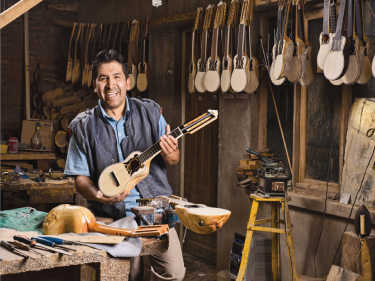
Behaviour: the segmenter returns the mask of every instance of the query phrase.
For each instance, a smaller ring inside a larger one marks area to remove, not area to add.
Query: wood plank
[[[68,180],[56,180],[46,179],[45,182],[39,182],[39,183],[29,179],[21,179],[20,178],[19,183],[3,183],[2,186],[2,191],[15,191],[19,190],[38,189],[47,189],[63,187],[69,188],[70,187],[74,187],[75,185],[74,180],[66,179]]]
[[[301,103],[301,87],[299,83],[295,83],[294,86],[294,94],[293,117],[293,141],[292,164],[292,171],[293,176],[292,179],[292,186],[295,186],[299,179],[299,167],[300,145],[300,118],[301,111],[300,107]]]
[[[59,10],[63,11],[78,12],[79,10],[79,2],[74,2],[70,3],[62,3],[48,4],[47,7],[48,9]]]
[[[29,10],[42,1],[43,0],[23,0],[18,2],[0,14],[0,29],[1,29],[17,18],[22,15]]]
[[[341,88],[342,100],[341,99],[340,121],[340,131],[339,154],[339,186],[341,190],[342,177],[343,173],[344,161],[345,149],[347,132],[350,108],[352,104],[352,86],[350,85],[345,85],[343,84]]]
[[[305,86],[301,86],[301,91],[300,122],[300,152],[299,173],[299,181],[303,181],[303,180],[306,176],[306,135],[307,113],[307,89],[309,89]]]
[[[2,158],[1,165],[14,166],[14,168],[17,164],[18,165],[22,168],[25,168],[29,170],[29,169],[33,169],[33,165],[27,163],[16,161],[4,161]]]
[[[1,158],[2,162],[4,160],[55,160],[57,159],[55,154],[53,153],[49,153],[45,152],[47,153],[24,153],[10,154],[12,153],[1,154]]]

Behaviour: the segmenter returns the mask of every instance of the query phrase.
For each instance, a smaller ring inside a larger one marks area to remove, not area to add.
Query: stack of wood
[[[250,153],[246,153],[245,158],[240,160],[240,166],[236,166],[237,181],[237,185],[248,189],[252,189],[256,190],[259,181],[257,169],[260,169],[262,161],[256,156]],[[259,153],[266,157],[272,157],[275,155],[271,153],[270,154],[268,149],[263,150],[255,150]]]
[[[36,93],[33,96],[33,104],[35,108],[32,112],[32,118],[46,120],[59,120],[59,130],[55,137],[55,143],[60,149],[62,153],[66,153],[66,148],[69,142],[68,126],[75,116],[88,108],[92,108],[98,104],[98,98],[93,89],[86,86],[82,86],[80,82],[69,83],[58,81],[54,75],[42,74],[38,80]]]

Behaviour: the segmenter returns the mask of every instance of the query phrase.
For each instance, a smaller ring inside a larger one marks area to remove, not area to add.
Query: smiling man
[[[65,174],[75,176],[76,189],[88,200],[89,208],[96,216],[109,217],[117,220],[127,216],[132,216],[131,207],[137,206],[136,199],[141,198],[151,198],[161,195],[172,195],[172,190],[167,180],[165,163],[172,165],[178,163],[179,159],[178,141],[170,135],[170,128],[161,114],[161,107],[153,101],[146,99],[136,99],[127,97],[127,92],[130,88],[130,83],[124,58],[112,49],[108,52],[102,51],[98,53],[93,64],[93,80],[94,90],[99,99],[97,106],[90,110],[80,113],[71,123],[69,127],[72,133],[65,170]],[[111,164],[123,161],[132,151],[143,151],[160,140],[161,153],[151,161],[149,175],[129,192],[124,192],[113,197],[106,197],[98,188],[98,179],[102,171]],[[183,280],[185,269],[178,237],[174,228],[171,228],[169,236],[170,244],[167,253],[151,256],[150,280]],[[131,262],[130,280],[142,280],[143,274],[142,262],[139,257]]]

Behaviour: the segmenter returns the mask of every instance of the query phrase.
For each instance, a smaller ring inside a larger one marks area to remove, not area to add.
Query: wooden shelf
[[[33,152],[35,153],[20,153],[14,154],[10,153],[2,154],[0,156],[1,160],[46,160],[55,160],[57,159],[55,154],[53,153],[47,152],[37,153]]]

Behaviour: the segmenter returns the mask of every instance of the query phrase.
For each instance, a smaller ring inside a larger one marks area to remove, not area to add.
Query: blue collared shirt
[[[78,175],[82,175],[90,177],[90,173],[89,170],[86,156],[79,147],[73,134],[70,139],[69,149],[67,157],[65,169],[64,173],[71,176]],[[115,132],[117,143],[117,148],[120,162],[125,160],[121,147],[121,142],[126,136],[125,127],[125,123],[129,114],[130,110],[128,101],[128,97],[126,97],[126,111],[124,116],[118,121],[111,117],[107,115],[104,109],[101,104],[101,100],[98,100],[98,105],[104,117],[106,118],[113,128]],[[128,217],[134,214],[130,211],[131,207],[135,207],[139,205],[135,201],[140,198],[140,193],[137,186],[130,191],[130,195],[124,199],[126,213]],[[159,121],[159,138],[166,133],[165,128],[167,124],[163,116],[161,114]]]

